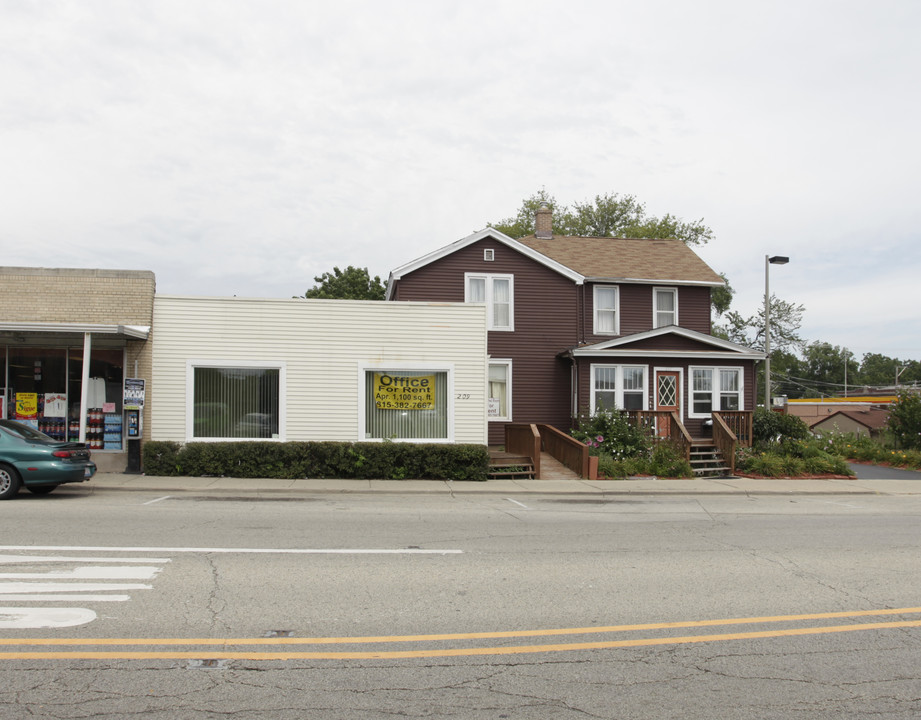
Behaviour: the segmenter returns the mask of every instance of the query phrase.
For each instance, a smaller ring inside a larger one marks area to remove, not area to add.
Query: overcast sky
[[[921,1],[670,2],[666,1],[465,2],[157,0],[138,2],[0,0],[0,265],[154,270],[160,294],[285,297],[304,293],[327,269],[356,265],[385,278],[390,270],[515,213],[522,200],[543,187],[565,205],[613,192],[636,195],[651,214],[705,220],[717,237],[697,252],[738,291],[732,309],[750,316],[764,300],[764,255],[789,255],[791,264],[771,267],[771,291],[806,308],[802,335],[851,349],[921,361],[921,206],[918,176],[921,171]]]

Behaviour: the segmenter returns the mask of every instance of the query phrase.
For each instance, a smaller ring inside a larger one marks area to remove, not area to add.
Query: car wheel
[[[44,485],[32,486],[26,485],[26,489],[33,494],[40,495],[45,495],[50,493],[55,490],[59,486],[55,485]]]
[[[18,473],[13,467],[6,465],[0,465],[0,500],[4,500],[12,498],[18,493],[21,484],[21,480]]]

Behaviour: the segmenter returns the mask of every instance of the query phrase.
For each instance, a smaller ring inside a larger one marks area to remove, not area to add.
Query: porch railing
[[[739,443],[737,435],[731,428],[724,417],[724,413],[718,412],[712,412],[713,424],[713,443],[719,450],[722,456],[724,462],[728,465],[730,474],[734,474],[735,470],[735,463],[736,449]]]
[[[529,457],[532,461],[536,478],[540,478],[541,435],[537,426],[533,424],[507,424],[505,428],[505,449],[507,453]]]
[[[716,416],[721,417],[728,429],[732,431],[736,437],[739,444],[744,447],[752,446],[752,436],[753,414],[751,411],[713,411],[714,429],[716,428]]]
[[[690,461],[691,443],[691,437],[675,411],[637,410],[631,410],[626,412],[631,421],[637,424],[655,439],[671,441],[686,460]]]
[[[538,426],[542,443],[543,450],[582,478],[593,479],[590,467],[590,457],[588,447],[571,436],[550,425],[542,424]]]

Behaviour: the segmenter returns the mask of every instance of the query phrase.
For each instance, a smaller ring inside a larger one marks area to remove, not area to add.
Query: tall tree
[[[772,294],[770,310],[770,343],[772,351],[788,351],[801,349],[804,342],[799,333],[805,307],[778,298]],[[750,347],[765,348],[765,315],[763,305],[753,316],[745,317],[735,311],[725,312],[726,325],[719,327],[720,334],[731,341]]]
[[[332,273],[328,272],[314,278],[317,285],[306,291],[302,298],[333,299],[383,300],[386,292],[386,287],[378,275],[371,279],[367,268],[348,267],[343,271],[338,267],[334,267]]]
[[[688,222],[669,214],[658,217],[647,213],[645,204],[637,200],[635,196],[610,193],[595,196],[594,200],[575,203],[570,207],[560,204],[544,188],[524,200],[515,215],[489,225],[515,239],[533,234],[535,227],[535,213],[542,202],[547,202],[553,212],[553,234],[565,236],[653,238],[676,238],[690,245],[701,245],[713,238],[713,232],[702,219]]]

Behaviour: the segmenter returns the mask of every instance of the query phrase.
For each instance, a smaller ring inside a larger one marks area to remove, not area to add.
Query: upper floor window
[[[594,334],[613,335],[619,334],[619,294],[617,286],[594,286]]]
[[[653,288],[653,295],[654,306],[653,311],[654,315],[653,320],[655,328],[678,324],[678,293],[676,288]]]
[[[485,303],[488,309],[488,330],[495,330],[510,331],[514,330],[514,292],[512,275],[478,274],[466,273],[466,277],[465,302],[472,302]]]

